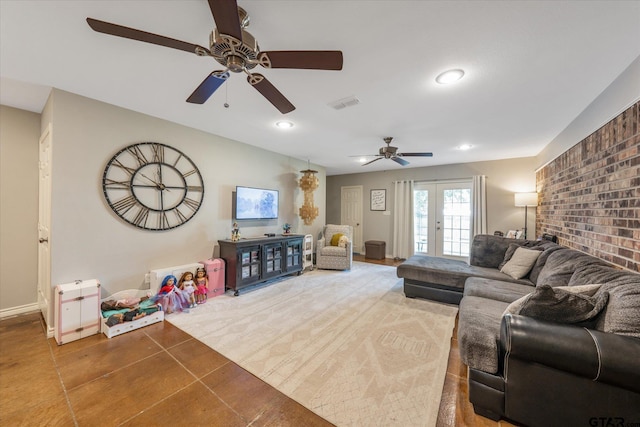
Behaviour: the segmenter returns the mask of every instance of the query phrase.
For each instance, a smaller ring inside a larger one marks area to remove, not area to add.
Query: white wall
[[[437,181],[470,178],[475,175],[487,175],[488,232],[492,234],[496,230],[522,229],[524,225],[524,210],[514,206],[514,192],[535,192],[535,172],[536,162],[534,157],[417,168],[390,169],[386,171],[341,175],[327,177],[327,222],[332,223],[340,223],[340,190],[341,186],[363,185],[363,240],[385,240],[387,254],[393,253],[393,202],[394,198],[393,181],[411,179],[418,181]],[[371,189],[387,189],[387,208],[391,215],[384,215],[382,211],[369,211],[369,195]],[[528,237],[535,238],[535,209],[530,207],[528,218]]]
[[[575,119],[538,154],[537,158],[538,170],[542,167],[613,119],[640,99],[640,57],[638,57]]]
[[[40,115],[5,106],[0,106],[0,314],[3,310],[35,304],[37,296],[37,256],[38,186],[38,144],[40,133]]]
[[[27,215],[37,219],[37,157],[40,129],[51,121],[53,141],[51,256],[52,261],[51,280],[53,285],[78,279],[97,278],[102,282],[103,296],[122,289],[144,288],[144,274],[152,269],[200,261],[211,257],[216,240],[230,238],[232,193],[237,185],[273,188],[280,190],[279,220],[239,223],[243,236],[261,235],[267,232],[280,232],[285,221],[293,224],[293,232],[317,235],[325,221],[325,170],[317,165],[311,166],[319,171],[320,187],[314,195],[320,214],[312,226],[305,226],[296,214],[303,201],[303,192],[298,188],[299,171],[307,168],[306,162],[213,135],[62,91],[54,90],[42,115],[36,115],[29,128],[33,163],[25,160],[17,167],[24,170],[32,179],[31,200]],[[107,161],[122,147],[142,141],[161,142],[181,150],[195,162],[202,174],[205,187],[205,197],[201,208],[192,220],[178,228],[162,232],[140,230],[124,222],[112,212],[104,200],[101,183],[102,174]],[[16,272],[6,280],[3,267],[2,295],[13,293],[17,278],[25,276]],[[35,275],[37,262],[37,250],[35,244],[32,253],[23,257]],[[19,302],[36,303],[35,277],[31,276],[31,296]],[[16,237],[5,240],[3,232],[3,248],[17,245]],[[2,205],[5,206],[5,168],[3,155]],[[2,122],[4,142],[5,128],[13,132],[14,123]],[[3,299],[2,308],[17,304]],[[10,226],[2,215],[2,231]],[[33,240],[38,240],[35,230]]]

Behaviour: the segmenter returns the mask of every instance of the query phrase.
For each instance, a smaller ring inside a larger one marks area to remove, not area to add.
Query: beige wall
[[[522,229],[524,225],[524,208],[514,207],[514,192],[535,191],[535,157],[427,167],[394,169],[386,171],[341,175],[327,177],[327,222],[332,223],[340,223],[340,195],[342,186],[363,185],[363,240],[385,240],[387,254],[393,254],[393,202],[394,198],[393,181],[411,179],[415,181],[437,181],[461,179],[470,179],[475,175],[487,175],[488,229],[491,234],[494,230]],[[385,215],[382,211],[369,211],[369,195],[371,189],[387,189],[387,210],[391,214]],[[529,209],[528,230],[534,230],[535,218],[535,209]]]
[[[320,214],[312,226],[305,226],[296,214],[304,199],[296,181],[301,177],[299,171],[307,168],[307,162],[295,159],[224,138],[62,91],[54,90],[42,115],[33,115],[33,121],[27,126],[31,141],[33,162],[22,160],[14,166],[29,176],[31,181],[30,204],[27,217],[37,217],[37,151],[40,129],[52,123],[53,157],[52,168],[51,285],[95,277],[102,281],[103,296],[119,290],[144,287],[144,275],[151,269],[200,261],[211,257],[217,240],[230,237],[232,192],[237,185],[280,189],[279,220],[239,223],[243,236],[261,235],[267,232],[280,232],[285,221],[293,224],[293,232],[317,235],[325,221],[325,168],[311,164],[319,172],[320,186],[314,195]],[[143,231],[125,223],[111,211],[103,198],[101,180],[106,162],[122,147],[142,141],[162,142],[181,150],[195,162],[202,174],[205,187],[205,197],[201,208],[193,219],[181,227],[163,232]],[[24,277],[23,272],[13,272],[6,281],[3,267],[1,295],[15,293],[16,279]],[[5,179],[4,132],[16,133],[14,122],[3,120],[2,206],[5,211]],[[21,255],[22,263],[35,273],[29,280],[35,281],[37,255],[35,243],[30,254]],[[4,230],[10,226],[2,215],[3,247],[12,248],[18,244],[15,238],[4,240]],[[22,303],[36,303],[35,283],[30,294]],[[3,298],[0,310],[18,304]],[[11,204],[18,205],[19,201],[14,197]],[[38,240],[34,229],[32,242]]]
[[[37,293],[37,262],[38,180],[38,144],[40,133],[40,115],[5,106],[0,106],[0,310],[31,305],[36,303]]]

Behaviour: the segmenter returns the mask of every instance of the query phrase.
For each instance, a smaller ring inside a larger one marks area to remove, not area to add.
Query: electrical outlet
[[[148,273],[146,273],[144,278],[144,282],[146,283],[150,283],[150,274]]]

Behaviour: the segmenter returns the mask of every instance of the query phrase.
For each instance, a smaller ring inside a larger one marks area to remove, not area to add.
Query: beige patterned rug
[[[167,315],[168,321],[206,344],[322,417],[339,426],[434,426],[436,422],[457,308],[424,300],[405,298],[394,267],[354,262],[352,270],[344,272],[316,270],[241,292],[240,297],[234,297],[228,292],[186,313]]]

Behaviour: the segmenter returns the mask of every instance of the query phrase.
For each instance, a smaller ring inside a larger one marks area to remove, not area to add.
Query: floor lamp
[[[528,207],[533,206],[537,206],[538,202],[538,194],[535,192],[528,193],[515,193],[515,207],[525,207],[525,218],[524,235],[524,239],[527,239],[527,219]]]

